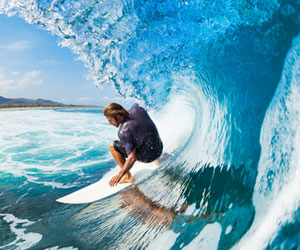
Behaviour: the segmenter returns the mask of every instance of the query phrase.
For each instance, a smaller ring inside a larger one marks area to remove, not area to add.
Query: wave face
[[[8,15],[18,15],[28,22],[50,31],[61,39],[61,45],[70,48],[84,62],[96,84],[109,83],[125,98],[133,97],[153,110],[153,115],[162,133],[166,151],[173,154],[152,177],[134,188],[101,202],[92,204],[74,215],[74,234],[88,241],[89,248],[109,247],[113,249],[126,249],[155,248],[163,243],[165,249],[246,249],[281,248],[290,249],[300,244],[299,218],[299,135],[299,90],[300,1],[227,1],[223,0],[201,1],[174,0],[170,1],[97,0],[15,1],[1,0],[0,13]]]

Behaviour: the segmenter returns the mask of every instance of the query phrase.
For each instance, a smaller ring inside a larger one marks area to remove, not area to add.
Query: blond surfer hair
[[[126,118],[129,116],[129,112],[119,104],[115,103],[110,103],[104,108],[103,113],[105,116],[110,117],[116,118],[118,114]]]

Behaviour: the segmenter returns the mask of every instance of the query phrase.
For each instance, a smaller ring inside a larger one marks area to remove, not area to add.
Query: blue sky
[[[48,31],[42,30],[33,25],[27,23],[22,19],[18,17],[8,17],[4,15],[0,15],[0,95],[9,98],[14,98],[21,97],[34,99],[41,98],[61,102],[67,104],[84,104],[105,105],[112,101],[117,102],[122,102],[110,85],[105,85],[101,88],[97,88],[92,81],[86,79],[85,77],[88,73],[82,62],[76,60],[76,56],[67,48],[60,47],[58,44],[59,40]]]

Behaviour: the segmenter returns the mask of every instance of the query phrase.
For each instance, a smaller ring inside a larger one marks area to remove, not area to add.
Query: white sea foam
[[[194,204],[188,206],[185,212],[185,216],[193,215],[197,210],[196,207],[196,203],[192,203]]]
[[[167,231],[163,233],[153,241],[151,243],[147,248],[147,250],[160,250],[171,249],[171,247],[175,244],[176,240],[179,235],[177,232],[177,234],[172,231]]]
[[[182,71],[180,75],[174,74],[172,80],[179,86],[183,86],[181,90],[176,93],[171,94],[171,100],[164,109],[160,111],[160,115],[163,117],[162,122],[165,126],[162,130],[162,136],[166,135],[166,141],[170,141],[170,143],[175,149],[182,148],[181,158],[188,163],[187,167],[194,168],[197,163],[202,162],[208,162],[215,166],[227,162],[224,158],[228,137],[228,124],[226,124],[226,118],[227,112],[225,99],[222,106],[206,93],[207,90],[201,89],[201,83],[197,87],[197,78],[192,74],[187,72],[185,76]],[[194,145],[204,145],[200,147]],[[217,143],[208,143],[209,142],[219,142]]]
[[[287,186],[285,186],[278,196],[271,204],[264,217],[259,220],[255,220],[254,224],[251,229],[243,239],[232,249],[241,249],[245,250],[260,249],[264,249],[270,241],[278,231],[284,223],[292,221],[293,214],[297,208],[300,204],[300,179],[297,175]]]
[[[53,246],[55,247],[51,247],[44,250],[78,250],[78,248],[75,248],[71,246],[69,247],[64,247],[60,248],[59,246]]]
[[[109,149],[102,146],[108,144],[116,135],[112,127],[107,126],[107,122],[102,115],[94,113],[75,112],[60,112],[53,110],[11,110],[0,112],[0,140],[1,146],[0,153],[3,157],[3,161],[0,166],[0,171],[4,173],[8,173],[12,174],[16,177],[26,177],[27,182],[31,182],[48,186],[55,188],[69,188],[73,186],[61,183],[54,180],[45,179],[42,177],[60,174],[75,173],[82,176],[82,169],[109,161],[111,157],[107,152],[101,156],[87,157],[90,150],[101,150],[101,155]]]
[[[216,223],[206,225],[203,229],[189,244],[182,248],[182,245],[180,249],[187,250],[203,249],[208,250],[214,250],[218,248],[218,244],[219,242],[222,229],[221,225],[219,223],[215,222]],[[177,234],[172,231],[166,231],[153,241],[151,243],[147,249],[148,250],[160,250],[171,249],[174,244],[175,244],[176,240],[180,234],[178,232]]]
[[[230,225],[228,226],[227,227],[225,231],[225,234],[229,234],[232,230],[232,226]]]
[[[188,245],[181,249],[186,250],[193,250],[198,249],[213,250],[218,249],[218,246],[222,230],[222,228],[220,224],[216,222],[215,223],[206,225],[199,235],[192,240]]]
[[[16,236],[15,240],[5,245],[1,246],[0,245],[0,249],[9,249],[10,246],[13,246],[14,249],[23,250],[28,249],[34,246],[42,239],[42,235],[38,233],[28,232],[26,232],[26,227],[35,223],[26,219],[20,219],[11,214],[0,214],[0,215],[9,225],[11,230]]]
[[[194,126],[195,115],[194,110],[190,107],[189,102],[185,96],[178,95],[176,98],[171,99],[158,113],[154,112],[150,112],[150,114],[155,123],[160,134],[162,140],[164,144],[164,151],[170,153],[183,146],[189,138]]]

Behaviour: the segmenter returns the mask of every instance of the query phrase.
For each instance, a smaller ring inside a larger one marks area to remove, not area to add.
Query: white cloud
[[[114,97],[113,100],[119,101],[123,101],[124,99],[121,97]]]
[[[121,97],[117,96],[103,96],[103,97],[99,99],[102,101],[112,101],[110,102],[117,101],[115,102],[119,101],[121,101],[125,100]]]
[[[14,76],[20,75],[20,72],[12,72],[11,75]]]
[[[78,98],[77,101],[92,101],[92,98],[88,97],[80,97],[82,98]]]
[[[12,43],[6,44],[0,44],[0,48],[5,50],[18,51],[29,49],[33,47],[33,43],[32,41],[22,40],[21,41],[17,41]]]
[[[40,85],[43,82],[41,78],[40,79],[41,71],[32,71],[24,74],[18,81],[18,85],[21,89],[22,88],[33,85],[36,86]]]
[[[48,59],[50,60],[44,60],[40,62],[40,64],[45,65],[51,65],[64,64],[64,62],[62,61],[57,60],[53,59]]]
[[[7,86],[12,86],[14,85],[14,81],[10,79],[6,79],[5,74],[4,76],[3,70],[4,69],[0,68],[0,95],[5,89],[9,88],[11,88]]]
[[[4,73],[4,70],[0,68],[0,95],[10,93],[17,90],[24,89],[29,87],[41,85],[43,81],[41,77],[41,71],[36,71],[36,70],[22,74],[19,72],[12,72],[11,74],[11,78],[7,77]]]

